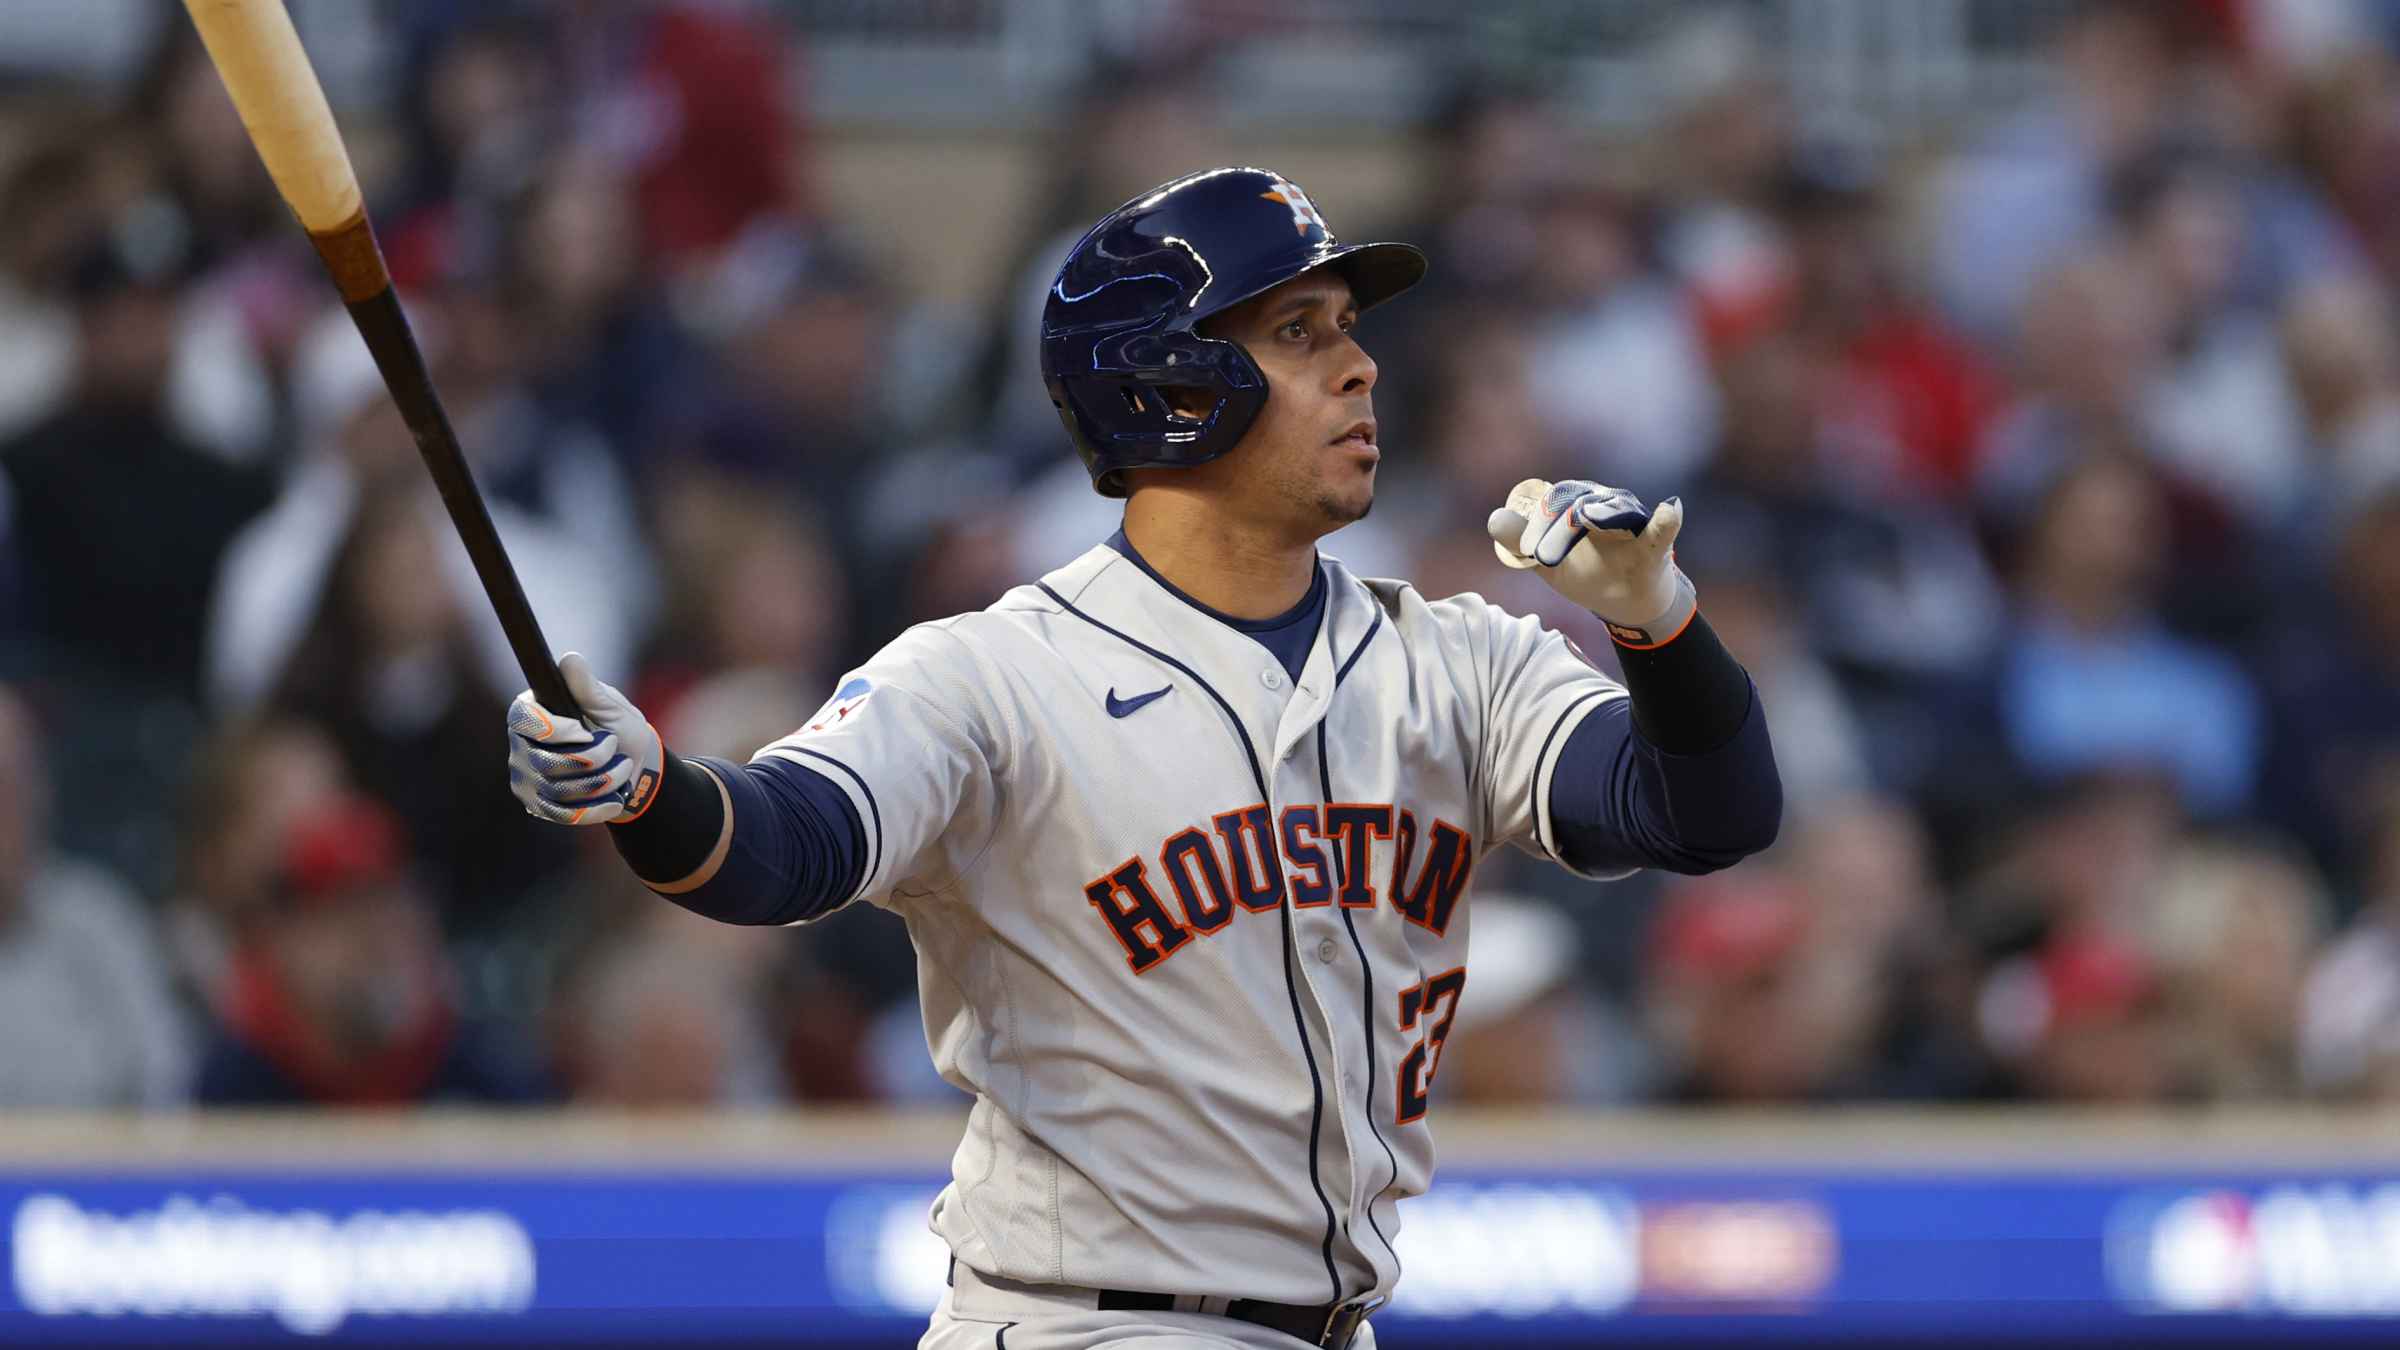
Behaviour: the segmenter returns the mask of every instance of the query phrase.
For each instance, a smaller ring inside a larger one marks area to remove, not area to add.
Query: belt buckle
[[[1386,1301],[1382,1296],[1337,1305],[1329,1312],[1326,1323],[1316,1343],[1323,1350],[1346,1350],[1353,1340],[1359,1327]]]

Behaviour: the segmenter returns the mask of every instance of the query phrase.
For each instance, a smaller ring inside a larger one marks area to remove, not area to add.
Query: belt
[[[1377,1299],[1322,1305],[1290,1305],[1251,1299],[1233,1299],[1227,1302],[1223,1315],[1270,1329],[1326,1350],[1347,1350],[1361,1325],[1383,1300]],[[1116,1290],[1099,1290],[1098,1310],[1172,1311],[1177,1300],[1175,1295]]]
[[[1064,1309],[1079,1306],[1104,1311],[1183,1312],[1225,1316],[1270,1329],[1324,1350],[1348,1350],[1363,1322],[1385,1302],[1381,1297],[1322,1305],[1290,1305],[1254,1299],[1200,1296],[1024,1283],[986,1275],[951,1258],[948,1283],[961,1291],[971,1288],[1019,1300],[1032,1300]]]

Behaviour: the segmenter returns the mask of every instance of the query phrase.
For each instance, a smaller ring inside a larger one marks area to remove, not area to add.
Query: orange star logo
[[[1304,237],[1312,224],[1320,231],[1330,234],[1330,230],[1320,214],[1300,188],[1286,180],[1278,180],[1278,188],[1259,195],[1263,198],[1290,207],[1296,232]]]

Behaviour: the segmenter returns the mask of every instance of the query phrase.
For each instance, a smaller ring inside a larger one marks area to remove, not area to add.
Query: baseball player
[[[1625,681],[1607,679],[1559,636],[1470,594],[1430,600],[1402,581],[1355,577],[1315,541],[1369,511],[1376,485],[1375,365],[1353,336],[1357,315],[1414,285],[1426,264],[1412,246],[1339,244],[1300,188],[1270,171],[1229,167],[1168,182],[1111,212],[1074,247],[1048,297],[1041,332],[1044,378],[1098,491],[1126,502],[1118,534],[984,611],[915,626],[843,679],[821,711],[744,764],[672,754],[639,710],[570,652],[561,669],[589,721],[565,718],[521,694],[509,712],[512,786],[530,812],[564,824],[605,825],[636,875],[671,901],[728,923],[806,923],[863,898],[901,915],[917,948],[926,1035],[940,1072],[975,1100],[931,1225],[950,1247],[949,1288],[922,1343],[929,1350],[1373,1346],[1366,1320],[1399,1280],[1397,1201],[1425,1190],[1432,1168],[1429,1114],[1447,1034],[1472,987],[1470,878],[1484,853],[1512,844],[1598,881],[1646,866],[1696,873],[1729,865],[1773,840],[1782,793],[1752,681],[1713,635],[1671,553],[1683,510],[1589,482],[1529,483],[1490,516],[1496,548],[1608,622]]]

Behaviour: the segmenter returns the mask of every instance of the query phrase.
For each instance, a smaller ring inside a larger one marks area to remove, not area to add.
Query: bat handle
[[[546,710],[582,720],[584,713],[566,685],[465,460],[393,286],[364,210],[339,229],[310,235],[342,294],[347,308],[410,431],[531,691]]]

